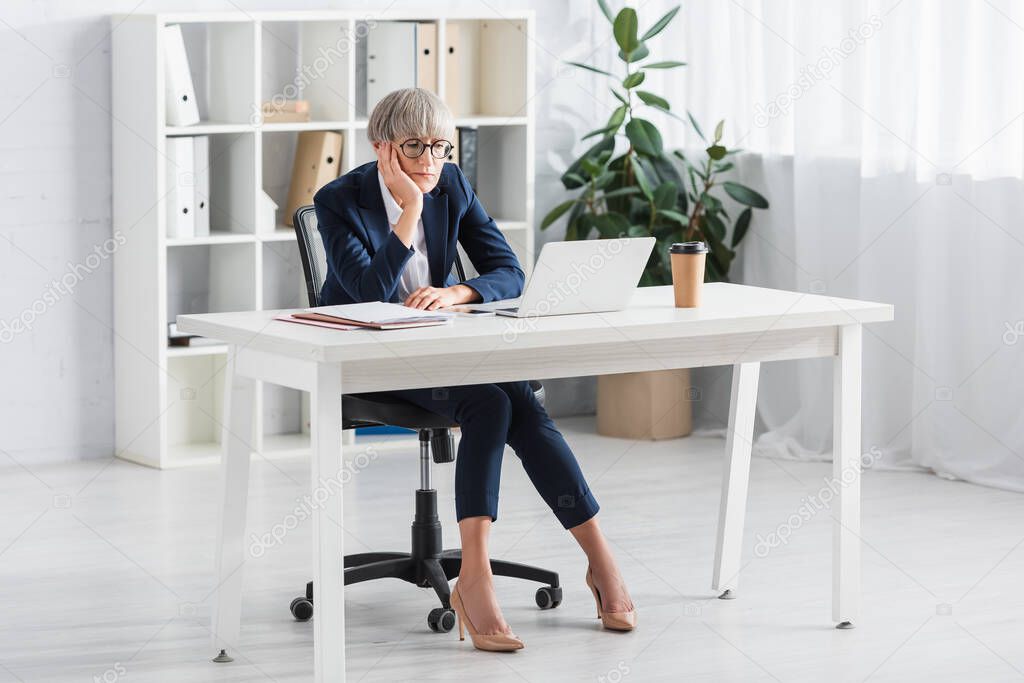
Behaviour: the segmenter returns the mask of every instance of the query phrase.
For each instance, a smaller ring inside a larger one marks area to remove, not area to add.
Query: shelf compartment
[[[262,136],[262,164],[261,168],[262,188],[277,206],[274,219],[274,229],[259,233],[259,239],[266,241],[284,241],[288,239],[295,240],[294,230],[286,225],[288,206],[288,195],[292,180],[296,150],[300,133],[296,131],[285,131],[279,132],[265,127]],[[340,129],[329,129],[329,132],[337,132],[342,134],[342,151],[336,167],[342,175],[349,170],[345,161],[349,155],[345,148],[350,142],[350,136]],[[287,231],[287,236],[282,230]]]
[[[262,23],[262,56],[261,93],[260,102],[302,99],[309,101],[311,122],[300,124],[280,123],[264,125],[264,129],[293,130],[332,130],[335,126],[321,128],[317,122],[346,122],[352,119],[353,106],[350,91],[350,61],[353,57],[354,43],[351,21],[346,19],[301,22],[283,21],[266,21]]]
[[[303,273],[297,244],[294,240],[290,242],[268,242],[261,245],[262,255],[262,309],[269,310],[303,308],[307,306],[307,297]]]
[[[215,355],[168,357],[166,387],[167,461],[170,466],[187,465],[219,457],[222,426],[222,399],[225,358]]]
[[[486,117],[525,117],[527,108],[527,27],[525,19],[482,19],[478,20],[448,20],[445,27],[445,45],[442,49],[444,63],[445,81],[443,98],[457,118]]]
[[[200,123],[192,128],[225,126],[232,124],[252,124],[256,96],[255,87],[256,41],[255,24],[249,21],[234,22],[198,23],[180,23],[200,115]],[[176,134],[179,129],[170,129]]]
[[[226,244],[181,246],[167,252],[167,312],[168,322],[174,321],[178,315],[189,314],[253,310],[257,306],[254,295],[255,275],[254,243],[242,244]]]
[[[509,221],[526,221],[528,199],[533,188],[527,188],[527,128],[519,126],[499,126],[495,127],[483,127],[478,130],[477,150],[478,162],[477,194],[485,209],[493,216],[500,216]]]

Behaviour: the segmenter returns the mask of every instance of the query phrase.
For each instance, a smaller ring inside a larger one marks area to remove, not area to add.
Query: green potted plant
[[[723,145],[724,121],[717,123],[710,141],[689,112],[684,119],[674,112],[667,98],[642,88],[648,71],[685,67],[684,61],[651,60],[646,41],[665,30],[680,8],[675,6],[640,36],[637,11],[626,6],[613,16],[605,0],[597,0],[600,10],[609,21],[623,69],[619,75],[577,61],[568,64],[609,77],[611,91],[618,103],[604,125],[581,138],[598,138],[560,177],[564,188],[577,194],[554,207],[541,222],[541,231],[565,218],[566,240],[654,235],[657,242],[640,281],[641,286],[672,284],[668,247],[674,242],[701,240],[709,244],[705,281],[727,281],[736,250],[750,229],[754,209],[768,209],[769,203],[760,193],[735,181],[719,179],[734,167],[731,157],[740,151]],[[692,418],[688,369],[603,376],[598,379],[598,433],[633,438],[667,438],[689,434]],[[693,159],[680,150],[666,152],[658,126],[641,116],[645,108],[656,110],[689,124],[707,145],[702,158]],[[726,195],[742,207],[733,220],[723,200]]]

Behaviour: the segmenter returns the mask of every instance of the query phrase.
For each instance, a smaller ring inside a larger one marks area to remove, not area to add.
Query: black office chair
[[[344,556],[345,585],[387,577],[402,579],[421,587],[433,587],[443,607],[432,609],[426,618],[430,629],[439,632],[449,632],[455,624],[455,614],[450,605],[449,581],[458,576],[461,564],[461,549],[442,550],[442,530],[437,514],[436,491],[430,487],[430,458],[439,463],[452,462],[455,458],[451,428],[457,425],[449,419],[383,393],[344,394],[342,398],[343,430],[366,426],[390,425],[416,430],[419,436],[420,487],[415,494],[415,515],[412,524],[412,552],[372,552]],[[293,220],[300,253],[310,306],[319,306],[319,294],[327,272],[327,263],[313,205],[297,209]],[[557,572],[492,558],[490,562],[493,574],[523,579],[546,584],[537,590],[534,601],[542,609],[556,608],[562,601],[562,593]],[[306,587],[306,594],[292,600],[291,614],[299,621],[309,620],[313,613],[313,586],[311,581]],[[455,271],[460,281],[466,280],[460,256],[456,253]],[[536,396],[543,404],[544,390],[538,381],[530,381]]]

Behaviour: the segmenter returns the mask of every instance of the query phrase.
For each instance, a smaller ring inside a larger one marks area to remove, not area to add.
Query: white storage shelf
[[[377,18],[350,11],[133,14],[112,17],[113,112],[120,125],[114,126],[114,227],[130,237],[115,257],[116,455],[158,468],[210,463],[219,459],[221,390],[227,346],[168,347],[166,326],[179,313],[303,307],[307,303],[294,230],[284,216],[295,143],[301,131],[339,131],[344,137],[341,173],[375,158],[366,136],[365,40],[367,24],[388,21],[434,22],[438,36],[436,88],[455,113],[457,127],[478,127],[478,194],[528,271],[534,261],[534,141],[532,11],[500,17],[486,9],[469,13],[428,14],[387,11]],[[210,135],[210,235],[202,237],[167,239],[164,200],[168,190],[164,151],[167,138]],[[253,450],[265,456],[298,455],[308,448],[308,397],[293,390],[265,385],[258,396]],[[167,126],[164,119],[162,27],[181,24],[201,120],[193,126]],[[276,98],[309,100],[311,121],[298,123],[262,123],[260,104]],[[261,231],[256,224],[263,190],[279,205],[274,226]]]

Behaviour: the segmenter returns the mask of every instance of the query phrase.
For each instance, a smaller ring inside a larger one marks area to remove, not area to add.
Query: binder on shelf
[[[459,127],[457,130],[458,164],[475,192],[477,188],[478,164],[478,129],[474,127]]]
[[[458,24],[449,21],[445,28],[445,89],[444,100],[455,117],[470,113],[463,102],[464,94],[461,72],[462,70],[460,62],[467,56],[462,54],[462,41],[460,35],[460,28]]]
[[[366,78],[367,104],[367,112],[371,112],[376,104],[389,93],[398,89],[413,87],[417,86],[417,54],[416,45],[418,24],[410,22],[381,21],[369,30],[366,37],[367,53]]]
[[[192,238],[195,234],[195,183],[194,142],[192,137],[174,137],[166,139],[166,183],[168,190],[165,200],[166,210],[166,233],[168,238]]]
[[[193,158],[195,185],[194,190],[194,236],[199,237],[209,236],[210,230],[210,173],[209,136],[197,136],[192,138],[193,142]]]
[[[341,165],[340,161],[343,145],[343,137],[341,133],[328,131],[307,131],[299,133],[285,215],[285,223],[293,226],[292,217],[299,207],[312,204],[314,194],[323,186],[338,176]]]
[[[452,148],[445,161],[459,166],[460,159],[458,130],[457,130],[453,140],[449,141],[452,143]]]
[[[165,85],[165,121],[168,126],[186,126],[199,123],[200,119],[188,58],[180,25],[170,25],[163,29]]]
[[[417,62],[416,67],[417,87],[437,93],[438,64],[437,49],[437,25],[432,22],[421,22],[417,24],[416,41]]]

